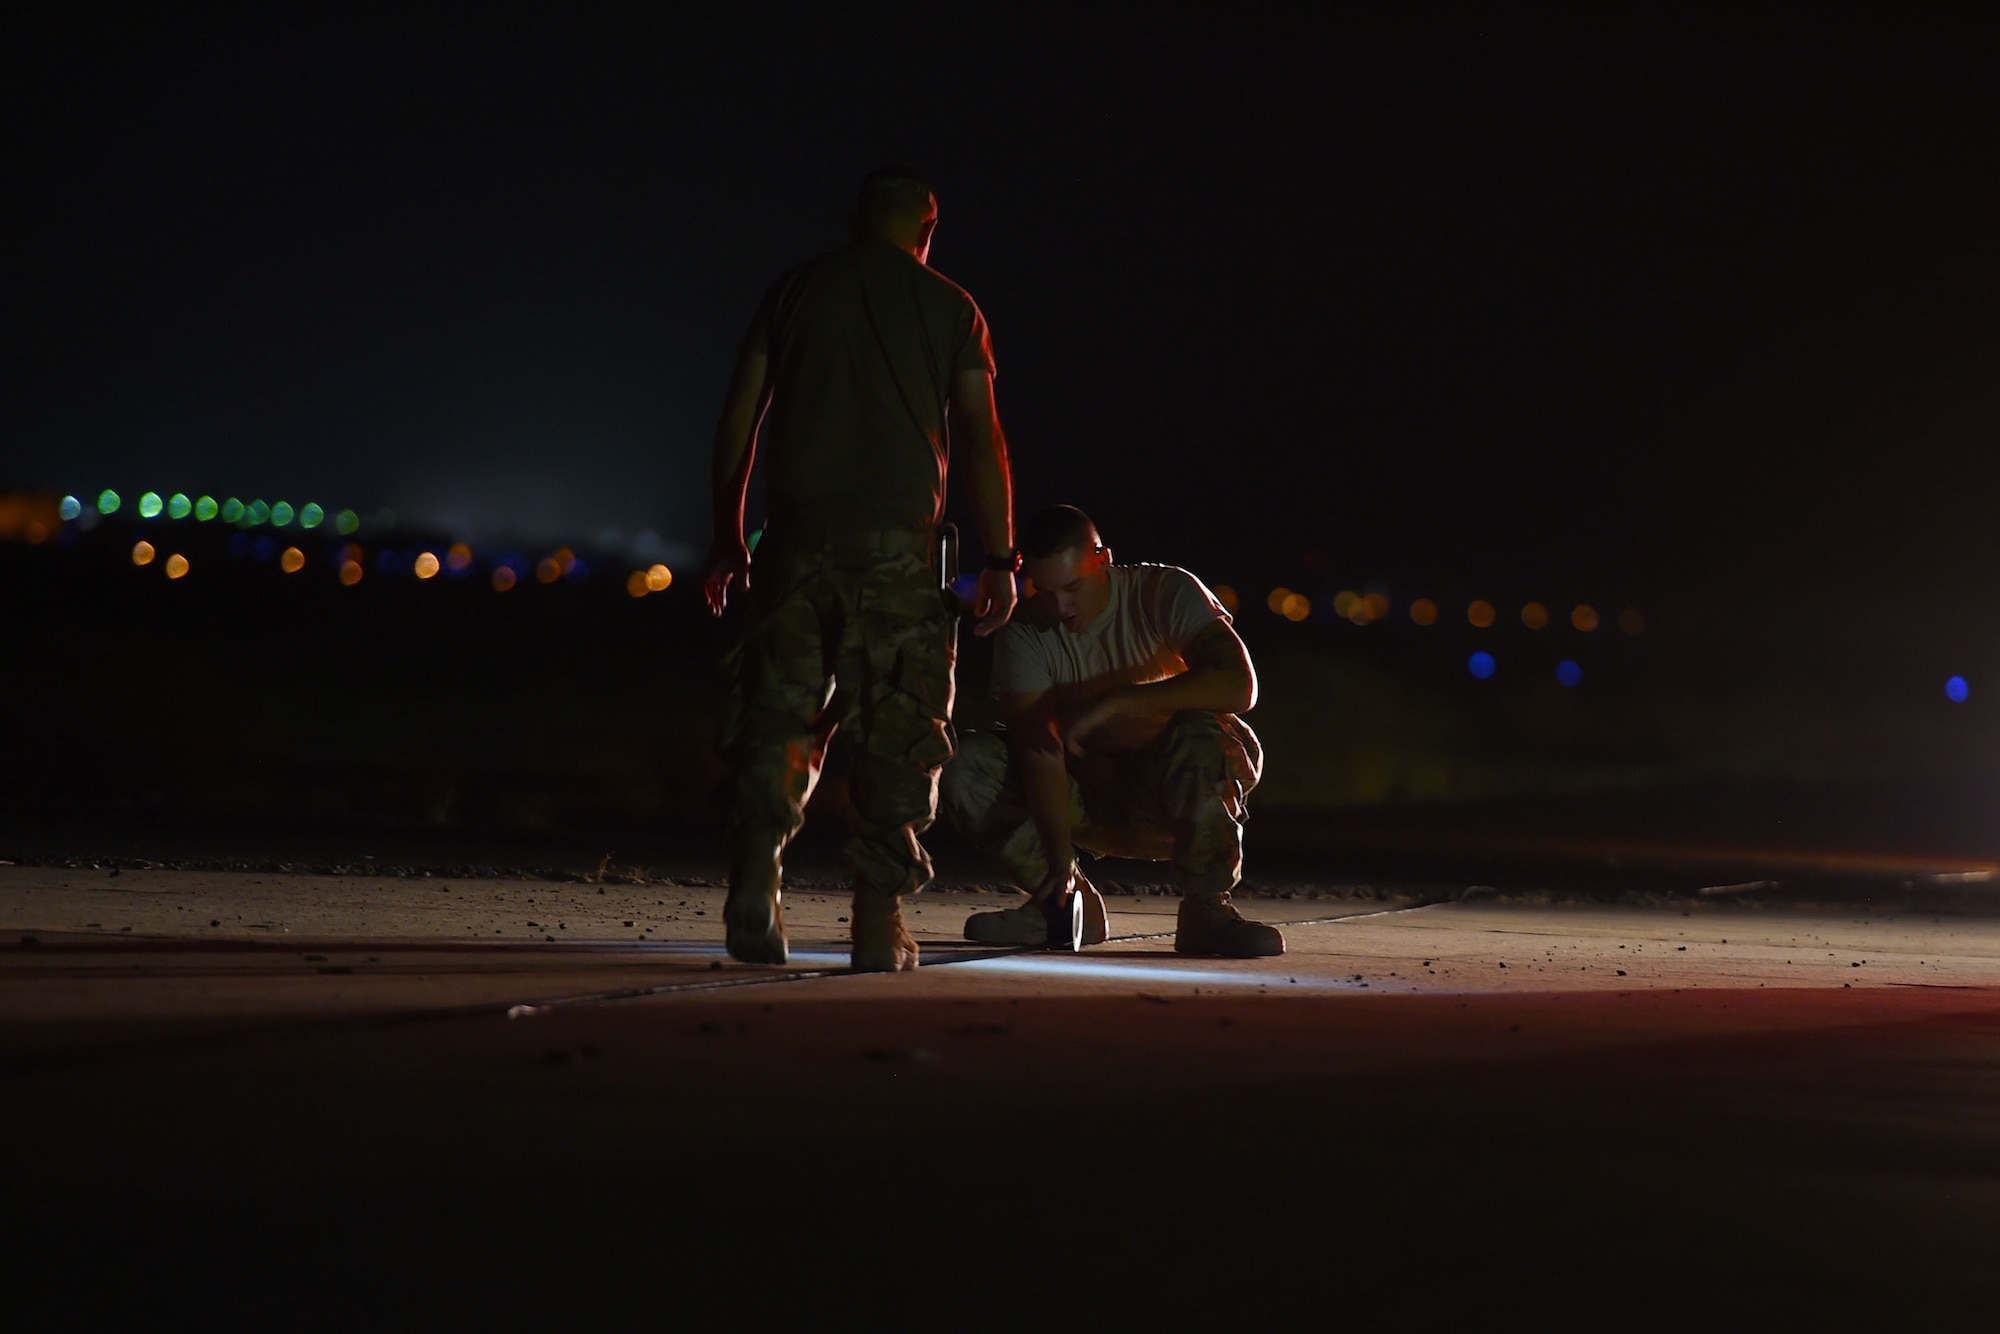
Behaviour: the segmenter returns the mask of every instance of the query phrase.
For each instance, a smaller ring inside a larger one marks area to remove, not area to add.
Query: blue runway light
[[[122,501],[117,492],[107,489],[100,493],[96,503],[97,512],[102,515],[109,515],[114,513],[120,508]]]
[[[157,493],[149,491],[143,494],[138,503],[138,511],[141,517],[149,519],[157,517],[163,510],[163,500]]]
[[[77,519],[82,511],[81,503],[76,496],[63,496],[60,503],[59,512],[63,520],[67,521]]]
[[[229,555],[234,558],[244,558],[250,554],[250,539],[247,533],[239,532],[231,535],[227,544],[227,550]]]
[[[1493,677],[1497,669],[1497,662],[1493,655],[1485,651],[1479,651],[1472,654],[1468,661],[1468,669],[1475,678],[1485,680]]]
[[[1969,696],[1969,686],[1963,677],[1954,675],[1945,683],[1945,693],[1948,699],[1955,703],[1964,703]]]
[[[1559,684],[1565,688],[1572,688],[1579,684],[1582,678],[1582,671],[1580,665],[1571,660],[1563,660],[1555,667],[1555,675]]]
[[[278,548],[276,540],[269,536],[264,536],[256,539],[252,545],[251,550],[255,558],[260,561],[267,561],[271,559],[277,554]]]

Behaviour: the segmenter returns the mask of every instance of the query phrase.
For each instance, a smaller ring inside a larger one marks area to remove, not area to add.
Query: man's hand
[[[1125,696],[1114,690],[1099,697],[1071,720],[1065,728],[1065,749],[1073,756],[1080,759],[1085,757],[1084,739],[1092,732],[1126,712]]]
[[[721,617],[727,602],[729,587],[733,581],[739,581],[746,593],[750,586],[750,556],[747,548],[739,537],[734,542],[718,537],[712,546],[705,563],[703,589],[705,598],[712,615]]]
[[[1031,900],[1036,903],[1045,907],[1050,903],[1052,895],[1070,889],[1073,885],[1073,867],[1066,866],[1060,869],[1052,869],[1035,888],[1030,891]]]
[[[974,628],[974,635],[981,637],[989,636],[1006,624],[1016,603],[1016,592],[1014,576],[1011,572],[988,569],[981,572],[974,612],[981,618]]]

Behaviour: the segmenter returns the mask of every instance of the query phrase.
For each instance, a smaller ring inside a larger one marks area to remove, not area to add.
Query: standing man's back
[[[798,830],[827,746],[838,731],[850,757],[851,833],[845,850],[854,871],[853,965],[858,971],[914,968],[918,950],[899,918],[900,897],[928,884],[932,868],[918,838],[936,818],[938,771],[949,756],[957,607],[937,562],[951,440],[959,445],[974,515],[990,557],[981,585],[979,634],[1004,624],[1014,603],[1011,496],[1006,450],[992,398],[993,362],[983,318],[971,297],[926,266],[937,201],[927,182],[907,169],[886,169],[865,180],[852,222],[852,244],[791,271],[770,288],[744,339],[715,441],[713,542],[705,574],[706,599],[719,616],[733,584],[752,589],[742,513],[760,430],[769,443],[767,524],[739,648],[726,742],[736,771],[730,893],[724,913],[731,956],[748,962],[781,963],[788,957],[781,910],[782,850]]]

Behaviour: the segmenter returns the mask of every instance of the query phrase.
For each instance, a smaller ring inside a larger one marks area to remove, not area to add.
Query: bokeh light
[[[1948,679],[1945,685],[1945,693],[1948,699],[1955,703],[1964,703],[1969,696],[1969,686],[1963,677],[1954,675]]]
[[[1387,617],[1391,609],[1391,602],[1387,595],[1378,591],[1371,591],[1364,596],[1364,601],[1371,619],[1381,620]]]
[[[400,573],[404,564],[404,558],[394,551],[389,549],[384,549],[378,552],[375,563],[378,573],[387,574]]]
[[[562,563],[553,557],[546,557],[536,563],[536,580],[543,584],[551,584],[560,578],[563,572]]]
[[[1538,631],[1546,627],[1548,620],[1548,613],[1546,607],[1538,602],[1531,601],[1523,606],[1520,619],[1527,628]]]
[[[1572,660],[1565,659],[1559,662],[1555,669],[1555,676],[1558,683],[1565,688],[1572,688],[1579,684],[1582,678],[1582,670],[1579,664]]]
[[[309,502],[299,510],[298,516],[301,526],[306,529],[312,529],[317,527],[324,521],[325,512],[318,504]]]
[[[573,550],[565,546],[559,548],[552,554],[552,558],[558,565],[561,573],[566,574],[572,569],[577,562],[577,558]]]
[[[270,521],[274,526],[281,527],[288,526],[295,516],[295,510],[289,503],[282,500],[270,506],[269,516]]]
[[[1428,626],[1434,624],[1438,614],[1436,604],[1428,598],[1419,598],[1411,603],[1409,610],[1410,619],[1419,626]]]
[[[671,585],[673,577],[669,568],[663,564],[655,564],[646,571],[646,580],[649,590],[655,592],[665,591]]]
[[[1218,584],[1212,590],[1217,600],[1232,617],[1237,613],[1239,606],[1239,597],[1236,590],[1231,586],[1224,584]]]
[[[1599,626],[1599,617],[1595,608],[1588,604],[1580,604],[1573,611],[1571,617],[1572,624],[1578,631],[1586,633],[1594,632]]]
[[[1286,601],[1293,596],[1293,591],[1283,585],[1273,589],[1267,597],[1267,606],[1274,614],[1283,615]]]
[[[182,493],[175,493],[167,500],[166,511],[171,519],[178,520],[185,518],[191,513],[192,504],[188,496]]]
[[[276,539],[266,535],[256,539],[252,546],[252,552],[255,558],[260,561],[268,561],[278,554],[278,544]]]
[[[197,520],[205,522],[213,519],[217,516],[220,507],[212,497],[204,495],[195,501],[194,514]]]
[[[163,499],[157,493],[149,491],[142,495],[138,503],[138,512],[141,517],[149,519],[158,517],[164,507]]]
[[[419,580],[427,580],[435,576],[440,571],[440,562],[434,553],[426,551],[419,554],[414,563],[414,573]]]
[[[1335,616],[1345,619],[1353,615],[1356,604],[1361,601],[1360,595],[1351,590],[1341,590],[1333,597],[1332,606]]]
[[[1494,676],[1497,669],[1497,662],[1493,655],[1485,651],[1476,651],[1468,658],[1468,671],[1477,679],[1486,680]]]
[[[242,521],[249,526],[259,526],[269,521],[271,517],[271,507],[260,499],[253,499],[245,508]]]
[[[497,591],[506,591],[514,587],[517,581],[517,577],[513,569],[506,565],[500,565],[493,570],[491,579],[492,587]]]
[[[1467,619],[1473,627],[1482,629],[1492,627],[1496,618],[1496,611],[1492,604],[1481,599],[1472,602],[1467,608]]]
[[[240,521],[244,515],[245,509],[241,501],[234,497],[229,497],[223,501],[219,511],[219,516],[224,523],[234,524]]]
[[[357,543],[351,542],[343,545],[340,552],[340,556],[343,561],[351,561],[358,564],[362,562],[365,556],[364,549]]]
[[[341,564],[339,570],[339,580],[343,586],[352,586],[359,583],[364,576],[364,570],[359,561],[352,559],[345,559]]]
[[[77,519],[82,511],[81,502],[74,495],[66,495],[61,500],[59,510],[61,518],[66,521]]]
[[[1618,619],[1619,627],[1627,636],[1636,637],[1644,632],[1646,625],[1645,618],[1638,608],[1629,607],[1621,611]]]
[[[136,566],[145,566],[149,564],[155,559],[156,553],[155,548],[148,542],[141,540],[134,545],[131,552],[132,563]]]
[[[293,546],[285,549],[281,555],[280,560],[281,567],[285,573],[296,573],[302,569],[306,563],[304,554],[300,548]]]
[[[463,573],[472,563],[473,553],[467,545],[460,543],[449,548],[446,558],[447,567],[454,574]]]
[[[1304,594],[1294,592],[1288,596],[1281,610],[1283,615],[1289,620],[1295,622],[1303,622],[1311,616],[1311,601]]]
[[[120,507],[122,503],[120,496],[114,491],[107,489],[102,491],[97,499],[96,506],[97,512],[102,515],[109,515],[115,513]]]
[[[628,577],[626,584],[627,593],[632,597],[639,598],[646,596],[650,590],[646,572],[641,570],[634,570]]]
[[[356,532],[359,526],[359,517],[352,509],[340,511],[335,517],[334,524],[336,531],[342,535],[350,535]]]
[[[171,580],[177,580],[188,574],[190,566],[188,560],[182,555],[177,553],[169,556],[165,564],[165,570],[167,577]]]

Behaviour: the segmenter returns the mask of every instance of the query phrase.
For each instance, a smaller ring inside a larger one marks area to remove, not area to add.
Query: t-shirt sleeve
[[[787,274],[772,284],[760,302],[745,333],[739,348],[740,353],[764,353],[767,357],[773,354],[775,345],[774,334],[777,307],[783,290],[791,275]]]
[[[952,370],[983,370],[990,375],[995,374],[995,364],[990,342],[988,326],[976,303],[968,296],[965,301],[968,318],[962,321],[965,331],[953,361]]]
[[[1167,642],[1178,652],[1198,634],[1216,621],[1229,624],[1232,618],[1209,589],[1194,575],[1184,570],[1173,568],[1166,572],[1156,588],[1155,623],[1160,626]]]
[[[993,664],[990,676],[990,690],[994,695],[1017,694],[1039,695],[1055,685],[1053,673],[1033,634],[1024,627],[1009,623],[996,637]]]

